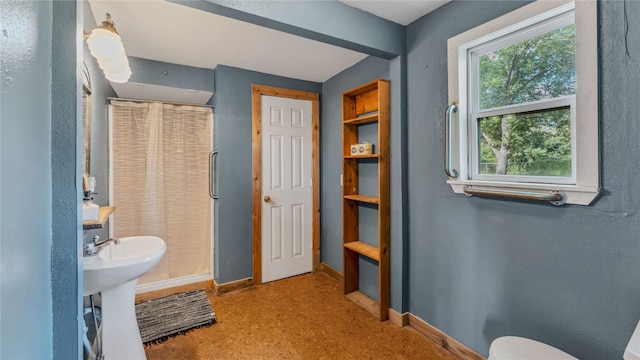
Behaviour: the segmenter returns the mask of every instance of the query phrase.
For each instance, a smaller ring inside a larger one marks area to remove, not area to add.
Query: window
[[[567,203],[588,205],[599,193],[598,164],[598,125],[596,3],[591,1],[562,2],[538,1],[455,37],[449,40],[449,100],[457,105],[458,115],[451,127],[450,162],[458,176],[449,178],[449,182],[455,192],[463,192],[470,187],[495,188],[499,193],[507,190],[561,192]]]

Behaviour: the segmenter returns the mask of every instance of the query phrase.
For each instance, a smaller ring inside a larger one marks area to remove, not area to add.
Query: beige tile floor
[[[217,323],[209,327],[194,330],[161,343],[146,346],[145,350],[149,360],[179,359],[385,359],[415,359],[458,360],[456,356],[409,328],[401,328],[389,322],[380,322],[343,296],[341,283],[322,273],[298,276],[265,284],[222,296],[216,296],[209,290],[208,295],[217,317]]]

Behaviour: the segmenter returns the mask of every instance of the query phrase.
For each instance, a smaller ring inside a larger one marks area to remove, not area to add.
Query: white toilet
[[[488,360],[564,360],[576,360],[578,359],[560,350],[553,347],[537,341],[525,338],[513,336],[506,336],[495,339],[490,346]]]
[[[489,356],[487,360],[576,360],[578,359],[560,350],[553,347],[537,341],[525,338],[512,336],[506,336],[495,339],[492,343],[489,350]],[[624,352],[623,360],[640,360],[640,321],[635,329],[627,346]]]

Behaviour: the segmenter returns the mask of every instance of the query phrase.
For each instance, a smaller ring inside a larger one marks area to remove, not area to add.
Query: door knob
[[[264,198],[264,202],[268,203],[272,201],[271,200],[270,196],[266,195]]]

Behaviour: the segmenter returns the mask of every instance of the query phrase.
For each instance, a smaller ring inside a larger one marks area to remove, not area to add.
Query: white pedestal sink
[[[146,359],[135,313],[135,290],[139,278],[154,267],[160,260],[166,251],[166,244],[161,238],[150,236],[137,236],[133,237],[120,238],[118,246],[112,243],[105,247],[96,255],[83,257],[84,271],[84,296],[101,293],[102,324],[102,353],[106,359]]]

